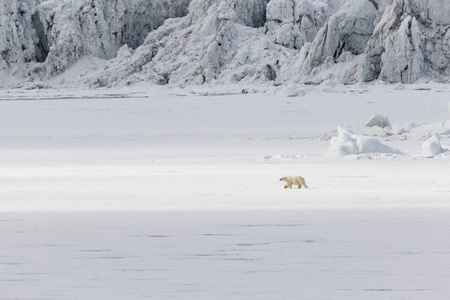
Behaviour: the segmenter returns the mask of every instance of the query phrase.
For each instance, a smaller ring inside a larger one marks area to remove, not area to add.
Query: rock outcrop
[[[294,56],[295,52],[282,46],[273,43],[270,36],[264,35],[258,28],[264,24],[265,19],[256,16],[265,16],[266,0],[230,0],[222,1],[194,0],[189,7],[189,14],[184,18],[168,21],[156,31],[150,33],[142,46],[138,48],[134,54],[128,57],[119,57],[111,61],[99,75],[102,79],[94,78],[93,84],[106,81],[113,82],[125,80],[127,84],[144,81],[148,81],[160,84],[200,84],[213,82],[220,83],[235,83],[243,81],[268,81],[276,79],[276,73],[286,57]]]
[[[0,86],[20,86],[21,82],[49,80],[54,84],[65,84],[99,86],[145,82],[160,84],[229,84],[273,81],[277,83],[310,83],[317,84],[329,79],[335,79],[345,83],[380,80],[388,82],[412,83],[419,80],[450,81],[450,7],[447,0],[179,0],[113,0],[11,0],[0,3]],[[63,80],[56,80],[69,68],[83,61],[98,63],[97,71],[81,72],[82,66],[74,67]]]
[[[16,0],[12,0],[8,1],[2,1],[0,4],[0,71],[11,67],[11,64],[15,64],[20,63],[25,64],[35,60],[36,55],[35,46],[35,39],[34,30],[31,24],[31,15],[29,6],[24,2]]]
[[[342,5],[343,1],[321,0],[317,1],[311,0],[272,0],[268,3],[266,12],[267,21],[265,25],[265,33],[275,36],[275,42],[292,49],[299,49],[309,42],[312,42],[321,28],[322,28],[332,14],[333,15]]]
[[[353,57],[364,53],[368,42],[372,36],[374,28],[374,21],[376,17],[376,8],[369,0],[348,0],[345,4],[336,14],[332,16],[326,24],[321,29],[312,44],[307,57],[301,69],[301,74],[306,78],[315,76],[323,70],[328,70],[335,64],[341,62],[347,62],[353,60]],[[345,82],[355,80],[354,78],[339,78]]]
[[[92,55],[99,58],[108,59],[115,57],[120,47],[126,45],[135,49],[143,43],[149,32],[161,26],[166,19],[183,16],[186,14],[190,0],[181,0],[174,3],[170,0],[158,0],[154,1],[138,0],[134,1],[124,0],[117,0],[113,1],[105,0],[67,1],[60,0],[56,1],[47,1],[40,4],[35,8],[44,29],[44,35],[48,42],[48,53],[41,72],[45,77],[51,77],[64,71],[83,55]]]
[[[365,53],[365,59],[363,67],[362,80],[367,81],[378,79],[389,82],[413,83],[420,78],[425,77],[440,81],[446,81],[450,73],[450,17],[450,6],[446,0],[386,0],[383,11]]]

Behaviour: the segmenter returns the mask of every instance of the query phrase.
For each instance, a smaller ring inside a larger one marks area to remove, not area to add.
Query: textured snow
[[[325,155],[327,157],[343,157],[351,155],[355,155],[366,154],[370,155],[373,154],[387,154],[404,155],[401,151],[393,147],[388,146],[380,142],[377,138],[365,136],[360,136],[355,134],[350,130],[339,127],[337,129],[337,136],[331,138],[330,142],[329,147]]]
[[[180,211],[57,213],[19,213],[2,215],[2,237],[9,243],[0,249],[3,260],[1,279],[9,283],[2,286],[2,296],[7,299],[108,299],[112,300],[153,298],[194,300],[203,299],[259,299],[263,300],[305,298],[326,300],[334,297],[351,300],[404,299],[413,300],[445,298],[449,291],[446,279],[449,241],[445,228],[448,224],[448,209],[439,209],[311,210],[270,211],[262,210],[238,211]]]

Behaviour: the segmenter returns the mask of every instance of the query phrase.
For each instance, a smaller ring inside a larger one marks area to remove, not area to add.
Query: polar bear
[[[286,181],[287,184],[286,184],[284,188],[292,188],[292,185],[298,185],[298,189],[302,187],[302,185],[306,188],[308,188],[303,177],[297,176],[287,176],[281,178],[280,181]]]

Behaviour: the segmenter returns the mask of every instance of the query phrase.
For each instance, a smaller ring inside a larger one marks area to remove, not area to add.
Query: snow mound
[[[380,137],[391,137],[397,134],[402,134],[406,132],[406,130],[403,125],[399,124],[395,124],[393,129],[388,117],[382,115],[376,114],[372,114],[365,123],[362,123],[354,126],[350,126],[346,129],[354,134],[363,136]],[[408,130],[412,129],[410,126]]]
[[[281,86],[277,87],[273,92],[273,95],[289,97],[302,97],[306,95],[306,94],[312,89],[304,85],[293,84],[295,85]]]
[[[368,127],[372,127],[377,126],[381,128],[392,127],[388,117],[382,115],[376,114],[374,114],[368,119],[364,125],[364,126]]]
[[[435,156],[448,151],[448,150],[443,148],[441,145],[440,139],[436,136],[432,136],[422,144],[422,152],[424,157],[426,157],[430,158],[435,157]]]
[[[383,144],[377,139],[373,137],[361,136],[355,134],[350,130],[339,127],[337,129],[337,136],[331,138],[330,142],[329,147],[324,157],[343,157],[352,155],[371,154],[375,154],[404,155],[401,151],[397,149]]]
[[[446,136],[450,137],[450,121],[442,121],[440,122],[436,122],[428,124],[416,125],[412,126],[409,130],[405,130],[404,134],[406,134],[411,137],[417,139],[421,139],[428,138],[434,136]]]
[[[405,123],[397,122],[392,125],[391,124],[388,117],[378,114],[374,114],[363,124],[347,127],[349,130],[358,135],[370,136],[387,137],[392,140],[403,140],[407,139],[420,140],[424,140],[434,136],[450,138],[450,120],[423,124],[417,124],[413,122],[407,122]]]

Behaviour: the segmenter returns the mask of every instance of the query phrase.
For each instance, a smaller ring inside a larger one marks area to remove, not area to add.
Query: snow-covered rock
[[[428,139],[422,144],[422,152],[424,157],[428,157],[430,158],[447,151],[441,146],[441,142],[437,136],[433,136]]]
[[[36,8],[36,13],[43,25],[44,30],[39,38],[48,40],[48,51],[45,63],[42,68],[41,75],[50,77],[60,73],[66,69],[82,56],[91,55],[99,58],[110,59],[116,56],[118,49],[124,45],[135,48],[141,45],[149,32],[159,27],[168,18],[186,15],[190,0],[183,0],[174,2],[167,0],[148,1],[144,0],[119,0],[115,1],[99,0],[74,0],[70,1],[58,0],[41,2]]]
[[[227,83],[267,81],[275,80],[279,69],[289,58],[295,55],[295,51],[272,42],[271,36],[266,35],[257,27],[262,24],[262,20],[254,16],[254,12],[265,9],[265,0],[244,1],[240,0],[194,0],[189,7],[189,14],[185,17],[166,21],[164,25],[149,34],[143,45],[136,50],[134,55],[126,59],[119,58],[111,60],[104,69],[93,77],[92,83],[98,82],[97,78],[106,78],[110,82],[123,82],[128,83],[148,81],[160,84],[171,84],[178,85],[212,83]]]
[[[420,45],[423,41],[423,37],[419,29],[419,26],[416,18],[409,16],[407,16],[402,22],[397,32],[390,37],[391,44],[386,49],[386,51],[383,55],[383,67],[381,70],[379,78],[382,80],[390,82],[402,82],[411,83],[416,81],[422,74],[424,67],[424,55],[420,49]]]
[[[369,0],[348,0],[340,10],[334,15],[329,20],[320,30],[312,44],[307,57],[302,67],[301,72],[304,78],[310,81],[311,77],[315,76],[323,70],[327,71],[336,63],[340,62],[345,63],[353,60],[353,57],[364,53],[367,44],[372,35],[374,28],[374,21],[376,17],[376,8]],[[351,79],[343,78],[343,82],[352,81],[357,81],[354,72],[351,72],[346,75]]]
[[[35,48],[34,28],[31,25],[31,15],[29,6],[24,2],[17,0],[0,1],[0,71],[9,68],[11,64],[22,63],[27,63],[35,60],[36,55]]]
[[[266,22],[265,27],[266,33],[274,36],[277,43],[293,49],[300,49],[305,44],[314,40],[319,30],[326,22],[342,5],[344,1],[328,0],[272,0],[267,4]]]
[[[377,26],[365,52],[365,60],[362,66],[362,78],[367,81],[378,79],[389,82],[395,82],[412,83],[425,76],[433,78],[434,80],[447,81],[450,74],[450,32],[447,28],[450,24],[450,7],[446,0],[387,0],[383,3]]]
[[[325,155],[327,157],[341,157],[350,155],[371,154],[388,154],[403,155],[403,153],[399,150],[381,143],[378,139],[372,137],[356,135],[350,130],[339,127],[337,129],[337,136],[331,138],[330,142],[329,147]]]
[[[29,81],[52,81],[52,85],[59,83],[53,78],[70,69],[70,75],[64,76],[64,84],[99,86],[145,82],[176,85],[195,84],[251,83],[269,81],[288,84],[307,83],[319,84],[330,79],[336,79],[345,84],[376,80],[409,83],[419,80],[449,81],[450,75],[450,7],[447,0],[202,0],[114,0],[11,0],[0,3],[0,83],[4,86],[15,80],[22,86]],[[94,57],[105,62],[95,66],[98,70],[90,74],[73,74],[78,68],[69,68],[84,57]]]

